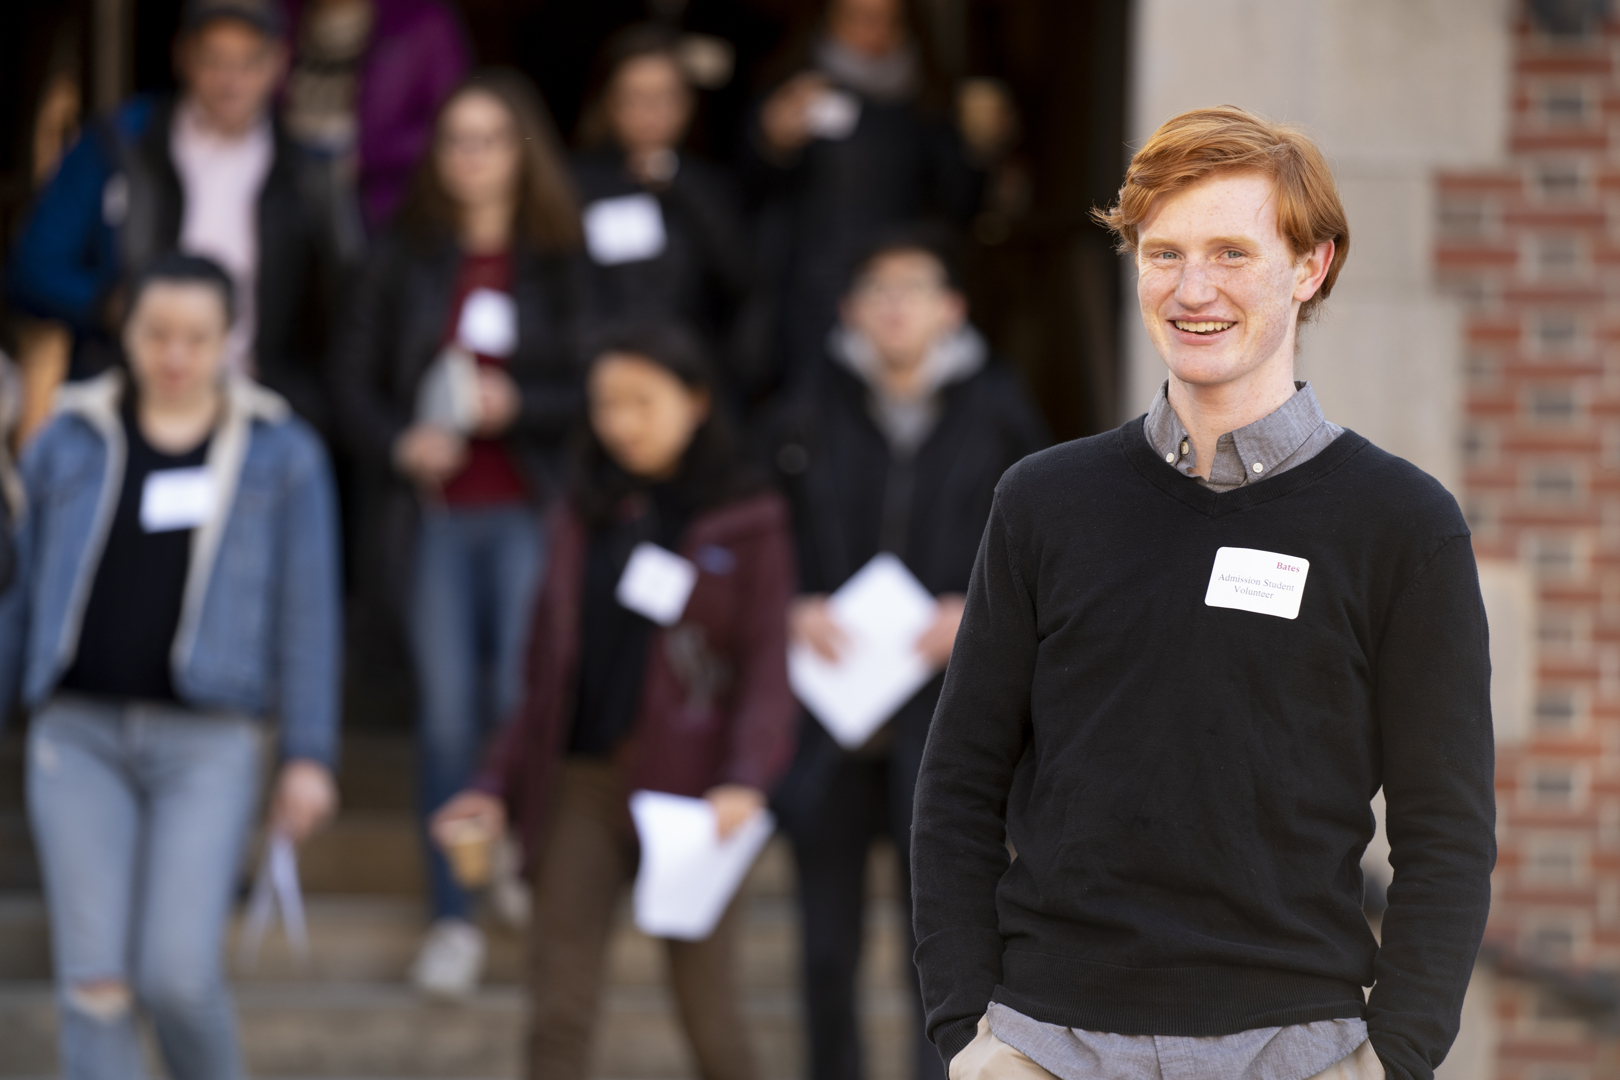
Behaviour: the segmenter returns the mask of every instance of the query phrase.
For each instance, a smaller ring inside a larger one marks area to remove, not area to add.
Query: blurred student
[[[694,112],[695,92],[680,61],[678,35],[659,25],[638,25],[611,39],[603,54],[600,96],[587,114],[583,132],[588,147],[574,159],[574,174],[584,208],[588,259],[581,315],[589,326],[604,327],[651,320],[673,320],[699,330],[716,348],[725,346],[732,317],[750,288],[752,255],[736,192],[723,172],[680,150]]]
[[[334,383],[344,434],[364,467],[373,505],[365,516],[384,595],[402,596],[419,700],[420,796],[424,818],[467,784],[488,732],[519,703],[523,643],[545,556],[541,517],[558,477],[562,438],[581,415],[583,404],[573,333],[572,253],[578,241],[578,216],[564,164],[543,106],[528,81],[513,72],[476,73],[448,98],[436,122],[434,144],[396,227],[373,252],[334,352]],[[433,924],[412,972],[419,988],[450,997],[472,991],[482,974],[484,937],[470,921],[471,899],[453,879],[437,848],[428,844]]]
[[[282,394],[299,414],[322,429],[328,421],[328,402],[320,373],[337,257],[330,215],[304,192],[308,162],[270,115],[270,101],[287,65],[280,8],[274,0],[187,0],[174,50],[179,97],[140,97],[87,129],[43,192],[15,248],[8,274],[8,295],[29,315],[66,322],[76,335],[70,377],[89,378],[116,362],[116,343],[128,299],[118,286],[158,254],[176,249],[212,258],[232,277],[238,310],[226,351],[226,366]]]
[[[1014,373],[989,355],[985,341],[971,325],[946,246],[925,231],[880,240],[860,262],[843,300],[840,326],[829,339],[827,357],[773,425],[774,459],[780,482],[792,500],[800,561],[800,595],[792,608],[791,637],[832,660],[847,646],[846,634],[829,612],[827,597],[880,552],[893,553],[938,600],[934,624],[917,642],[918,651],[938,670],[950,657],[968,579],[1002,471],[1046,443],[1046,431]],[[812,1080],[858,1080],[862,1073],[855,1004],[855,977],[861,946],[868,847],[874,835],[886,833],[898,849],[908,971],[912,974],[908,874],[912,792],[942,678],[936,677],[899,710],[862,750],[845,753],[813,718],[804,717],[797,759],[776,800],[798,861]],[[918,1019],[915,1041],[917,1077],[943,1075]]]
[[[465,77],[469,66],[469,50],[456,12],[440,0],[289,0],[289,24],[296,28],[290,72],[284,94],[284,118],[291,136],[329,165],[340,190],[352,189],[368,233],[382,232],[406,196],[412,175],[429,147],[434,117],[445,99]]]
[[[577,485],[554,521],[551,566],[535,613],[526,700],[519,718],[502,736],[473,786],[439,813],[438,831],[465,819],[482,820],[494,832],[510,819],[534,866],[533,1010],[528,1076],[533,1080],[584,1080],[608,946],[618,901],[636,874],[639,849],[627,799],[638,788],[709,799],[725,836],[764,808],[768,792],[790,759],[797,710],[787,685],[784,630],[794,571],[787,508],[750,467],[715,402],[715,376],[693,337],[674,329],[655,327],[613,338],[597,353],[588,375],[590,429]],[[736,904],[707,941],[666,943],[679,1012],[704,1080],[746,1080],[760,1076],[738,1007],[733,958]],[[637,544],[646,542],[676,552],[696,565],[699,574],[678,623],[665,628],[619,603],[615,589]]]
[[[792,74],[763,103],[748,139],[751,186],[763,202],[759,230],[762,266],[776,310],[773,348],[780,354],[787,382],[802,375],[820,357],[826,333],[834,323],[849,264],[878,232],[925,217],[964,226],[979,205],[983,165],[997,152],[1000,135],[993,129],[969,146],[951,117],[950,95],[904,0],[829,0],[823,21],[793,57]]]
[[[279,716],[281,765],[270,812],[270,827],[297,843],[332,813],[337,800],[331,770],[337,747],[340,655],[338,555],[332,482],[321,442],[280,397],[228,369],[233,287],[224,269],[198,257],[171,255],[158,258],[133,283],[124,342],[130,366],[63,389],[56,416],[24,457],[27,509],[20,528],[17,581],[0,601],[0,702],[19,696],[32,715],[27,760],[27,806],[43,872],[57,975],[62,1073],[71,1080],[119,1080],[143,1076],[135,1009],[150,1017],[168,1073],[180,1080],[232,1080],[243,1073],[220,953],[230,905],[259,798],[266,718]]]

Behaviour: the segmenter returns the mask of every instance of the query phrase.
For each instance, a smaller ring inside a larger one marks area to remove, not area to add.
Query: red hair
[[[1258,172],[1271,178],[1277,191],[1277,228],[1296,256],[1302,258],[1328,240],[1336,246],[1326,275],[1318,291],[1301,306],[1300,322],[1309,322],[1331,291],[1349,251],[1348,221],[1332,173],[1322,152],[1300,128],[1267,120],[1237,106],[1225,105],[1188,111],[1164,122],[1133,157],[1114,205],[1107,210],[1093,210],[1093,217],[1116,235],[1121,253],[1136,253],[1139,227],[1160,200],[1221,172]]]

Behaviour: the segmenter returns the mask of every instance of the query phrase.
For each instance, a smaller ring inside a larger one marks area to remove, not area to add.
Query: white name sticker
[[[1206,605],[1236,609],[1293,620],[1297,618],[1310,564],[1308,560],[1275,552],[1246,548],[1222,547],[1217,550],[1205,600]]]
[[[509,357],[515,349],[517,342],[517,325],[515,305],[510,294],[485,288],[472,290],[463,303],[457,330],[457,342],[471,352],[497,358]]]
[[[143,488],[140,519],[143,532],[154,533],[195,528],[205,523],[213,512],[215,504],[215,486],[206,466],[155,471],[147,475]]]
[[[667,241],[664,221],[658,200],[650,194],[641,193],[622,197],[599,200],[588,205],[582,214],[587,248],[590,256],[597,264],[607,266],[656,258],[664,251]]]
[[[616,598],[621,605],[663,626],[672,626],[680,620],[698,576],[697,567],[691,562],[655,544],[642,541],[633,551],[616,589]]]

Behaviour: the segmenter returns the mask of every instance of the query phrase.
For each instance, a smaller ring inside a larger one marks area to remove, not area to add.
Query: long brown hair
[[[672,63],[680,74],[696,107],[696,92],[680,53],[680,34],[676,31],[660,23],[638,23],[625,28],[611,37],[598,54],[589,83],[585,106],[575,131],[576,142],[580,147],[595,148],[612,143],[612,134],[606,111],[606,100],[619,71],[630,62],[648,57],[660,57]]]
[[[433,141],[416,170],[410,192],[400,212],[401,225],[421,239],[439,239],[456,232],[456,209],[439,176],[436,148],[448,108],[466,93],[488,93],[507,109],[519,141],[520,163],[515,227],[519,237],[544,251],[572,250],[582,242],[578,203],[550,115],[534,86],[522,73],[502,68],[487,68],[470,74],[441,104],[433,125]]]

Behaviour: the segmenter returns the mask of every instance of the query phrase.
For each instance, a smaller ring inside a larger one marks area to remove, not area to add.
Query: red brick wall
[[[1487,945],[1517,977],[1500,982],[1498,1076],[1505,1080],[1574,1080],[1619,1075],[1611,1038],[1597,1036],[1593,975],[1620,971],[1620,379],[1620,122],[1620,25],[1581,40],[1550,40],[1523,24],[1517,30],[1508,159],[1501,168],[1439,176],[1437,269],[1442,286],[1463,300],[1467,361],[1464,501],[1480,559],[1516,560],[1533,574],[1538,605],[1535,656],[1535,703],[1522,744],[1501,746],[1497,771],[1500,853]]]

